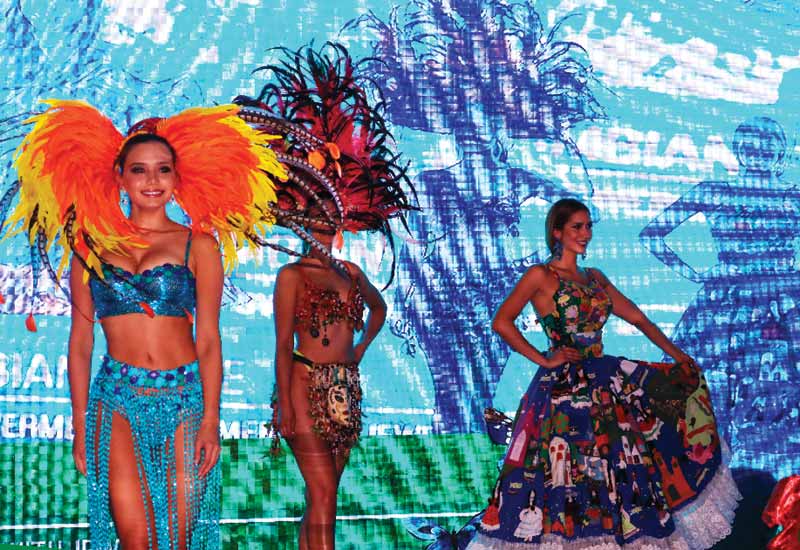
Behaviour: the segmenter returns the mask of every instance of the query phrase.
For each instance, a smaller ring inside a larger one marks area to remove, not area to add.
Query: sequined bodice
[[[611,312],[612,306],[611,299],[594,277],[590,273],[588,284],[561,278],[555,270],[548,266],[546,267],[558,277],[559,286],[553,297],[555,308],[553,312],[539,319],[550,342],[551,349],[563,346],[575,347],[585,355],[599,357],[603,355],[602,339],[602,330]]]
[[[359,286],[354,277],[346,300],[343,300],[337,290],[323,287],[304,277],[304,288],[295,313],[295,324],[298,329],[308,331],[312,337],[319,337],[321,328],[323,332],[327,326],[340,322],[347,322],[356,330],[361,330],[363,326],[364,302]]]
[[[98,319],[133,313],[142,313],[166,316],[191,316],[196,304],[196,293],[194,276],[188,266],[177,264],[163,264],[137,274],[132,273],[118,267],[103,263],[104,280],[93,277],[89,283]]]

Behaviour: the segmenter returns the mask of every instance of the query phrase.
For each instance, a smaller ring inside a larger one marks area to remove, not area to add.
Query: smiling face
[[[175,169],[175,160],[171,151],[165,144],[157,141],[150,141],[134,145],[128,149],[117,175],[117,182],[129,195],[132,208],[148,210],[164,207],[171,198],[178,182],[177,173]]]
[[[592,238],[593,223],[588,212],[582,210],[572,214],[567,221],[562,229],[554,229],[553,234],[557,240],[561,242],[564,251],[569,251],[575,254],[585,254],[588,245]]]

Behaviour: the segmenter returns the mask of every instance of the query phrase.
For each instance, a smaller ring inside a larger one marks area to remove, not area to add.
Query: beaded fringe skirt
[[[179,532],[185,533],[187,550],[219,550],[220,469],[218,463],[205,477],[200,477],[194,461],[194,444],[203,413],[202,387],[196,362],[170,370],[158,371],[131,366],[106,356],[90,388],[87,412],[87,483],[91,545],[94,550],[115,549],[117,536],[109,501],[109,452],[113,421],[119,421],[120,417],[130,425],[148,529],[149,548],[176,550],[180,547]],[[176,448],[176,431],[183,426],[182,448]],[[183,479],[177,478],[178,452],[182,455]]]

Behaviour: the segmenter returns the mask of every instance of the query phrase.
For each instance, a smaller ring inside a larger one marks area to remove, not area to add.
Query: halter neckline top
[[[551,265],[543,265],[558,278],[559,285],[553,296],[554,310],[544,316],[537,315],[550,343],[550,349],[566,346],[575,348],[585,356],[599,357],[603,355],[602,332],[612,310],[612,303],[608,294],[595,277],[591,270],[586,270],[589,280],[587,284],[563,278],[559,274]]]
[[[196,293],[195,278],[188,265],[191,242],[191,231],[187,240],[184,264],[166,263],[150,268],[140,273],[134,273],[119,267],[103,262],[102,267],[104,278],[92,277],[89,283],[98,319],[135,313],[143,313],[149,316],[170,316],[191,318],[196,305]]]

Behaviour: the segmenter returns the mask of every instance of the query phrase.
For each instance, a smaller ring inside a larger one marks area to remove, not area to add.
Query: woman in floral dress
[[[632,302],[617,290],[599,270],[577,267],[577,255],[584,254],[593,232],[589,209],[578,200],[564,199],[555,203],[546,218],[547,241],[553,256],[548,263],[531,267],[499,308],[492,326],[515,350],[540,366],[519,406],[502,469],[469,550],[514,549],[707,549],[729,534],[737,502],[741,497],[722,458],[723,443],[719,438],[706,382],[692,359],[670,341]],[[602,330],[611,312],[636,327],[676,363],[649,363],[603,354]],[[535,350],[513,323],[528,301],[533,305],[551,345],[547,354]]]

